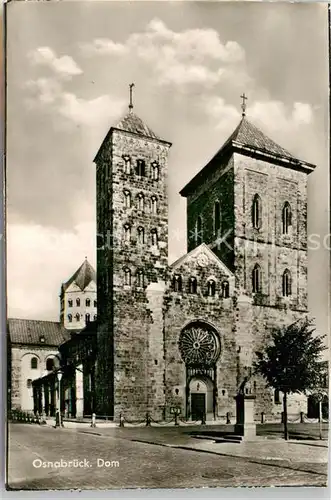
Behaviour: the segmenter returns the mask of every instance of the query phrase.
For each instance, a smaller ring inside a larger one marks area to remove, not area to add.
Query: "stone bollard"
[[[146,426],[150,426],[151,424],[151,419],[148,412],[146,414]]]
[[[178,415],[176,411],[175,416],[175,421],[174,425],[177,426],[179,425],[178,419]]]
[[[205,425],[206,423],[206,416],[204,411],[202,414],[201,425]]]
[[[226,424],[231,424],[230,416],[231,416],[230,412],[227,412],[226,415]]]
[[[302,410],[300,413],[300,423],[304,423],[304,413]]]
[[[122,413],[120,413],[119,425],[120,427],[124,427],[124,416],[123,418]]]
[[[261,424],[264,424],[265,422],[265,413],[263,412],[261,412]]]
[[[92,413],[91,423],[91,427],[94,428],[96,427],[96,414],[94,413]]]

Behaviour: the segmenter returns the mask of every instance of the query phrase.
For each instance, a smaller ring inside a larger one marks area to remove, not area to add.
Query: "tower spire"
[[[248,99],[245,94],[244,92],[240,97],[242,98],[242,102],[241,106],[242,110],[242,117],[245,117],[246,115],[246,100]]]
[[[129,86],[130,98],[129,109],[130,113],[132,112],[133,108],[133,87],[136,85],[133,83],[132,82]]]

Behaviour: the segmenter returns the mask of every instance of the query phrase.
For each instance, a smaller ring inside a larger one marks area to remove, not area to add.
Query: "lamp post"
[[[64,373],[60,370],[59,370],[55,373],[57,374],[58,386],[58,405],[57,403],[58,411],[58,418],[56,421],[56,427],[61,427],[62,424],[61,419],[61,381],[63,374]]]

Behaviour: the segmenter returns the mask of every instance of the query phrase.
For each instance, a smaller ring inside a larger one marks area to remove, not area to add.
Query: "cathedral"
[[[172,264],[168,265],[168,161],[171,143],[159,137],[134,113],[131,101],[128,114],[109,130],[95,158],[97,190],[97,291],[98,301],[97,350],[95,372],[97,413],[119,418],[120,413],[130,419],[142,419],[147,412],[156,420],[167,419],[176,407],[185,419],[196,420],[204,414],[207,420],[218,420],[236,412],[236,397],[240,391],[254,401],[254,417],[257,421],[263,411],[268,419],[281,414],[282,396],[266,386],[265,381],[255,376],[252,369],[255,351],[266,345],[272,329],[289,324],[307,315],[307,178],[316,166],[300,160],[269,138],[246,118],[244,103],[241,121],[228,139],[212,158],[179,193],[187,199],[187,253]],[[307,398],[298,395],[290,397],[289,412],[306,411]]]
[[[134,112],[131,100],[129,111],[107,134],[96,156],[97,252],[97,277],[88,262],[61,289],[61,323],[68,333],[66,341],[61,344],[53,371],[33,381],[34,410],[54,416],[56,398],[65,417],[89,417],[94,413],[100,418],[142,421],[148,413],[154,421],[168,420],[176,412],[186,421],[203,420],[223,423],[240,415],[238,400],[248,409],[250,422],[261,421],[261,413],[267,421],[280,421],[282,409],[282,394],[267,387],[265,381],[253,372],[254,354],[268,343],[272,330],[308,316],[307,277],[307,178],[316,166],[296,158],[268,137],[247,119],[244,104],[240,122],[229,138],[200,171],[179,193],[187,200],[187,253],[170,265],[168,261],[168,160],[171,143],[157,136]],[[307,413],[307,396],[298,394],[288,396],[288,413],[297,416],[301,412]],[[90,302],[82,317],[77,308],[87,296]],[[89,306],[96,306],[97,293],[98,316]],[[312,415],[312,407],[308,400],[308,415]]]

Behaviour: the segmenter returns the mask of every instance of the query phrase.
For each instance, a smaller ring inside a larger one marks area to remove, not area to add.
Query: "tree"
[[[321,382],[322,370],[323,370],[320,355],[325,349],[323,342],[324,336],[318,336],[314,335],[315,328],[312,321],[307,318],[298,321],[288,326],[274,330],[271,335],[271,341],[262,352],[258,351],[255,353],[257,360],[253,363],[255,373],[260,374],[267,382],[267,386],[271,387],[283,393],[284,436],[287,441],[288,437],[287,412],[287,398],[290,393],[307,393],[319,387]]]

